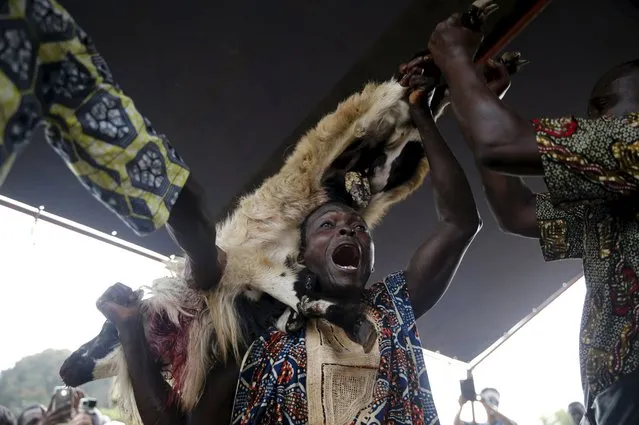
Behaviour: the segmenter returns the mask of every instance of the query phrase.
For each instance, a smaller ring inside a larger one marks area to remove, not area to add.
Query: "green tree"
[[[48,406],[54,387],[63,384],[58,374],[59,369],[63,362],[72,352],[65,350],[58,350],[48,349],[41,353],[26,357],[18,361],[13,368],[0,372],[0,404],[8,407],[17,415],[27,406],[37,404]],[[112,380],[101,380],[87,384],[81,388],[87,396],[98,398],[98,408],[106,408],[111,407],[111,401],[109,396]]]

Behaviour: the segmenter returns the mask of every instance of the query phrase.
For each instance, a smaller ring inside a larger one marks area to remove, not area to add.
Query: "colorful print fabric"
[[[374,388],[371,409],[372,415],[357,424],[438,425],[439,421],[431,392],[416,323],[406,286],[405,273],[399,272],[388,276],[385,280],[374,285],[364,293],[363,299],[374,312],[373,316],[381,332],[378,338],[380,353],[380,363]],[[244,425],[251,424],[269,425],[280,424],[296,425],[306,424],[308,419],[308,406],[306,396],[306,363],[305,330],[292,335],[273,330],[252,344],[244,360],[237,389],[232,423]]]
[[[166,139],[155,131],[148,120],[139,113],[132,102],[115,83],[106,63],[96,50],[91,40],[67,12],[55,0],[0,0],[0,185],[4,180],[17,156],[28,145],[35,127],[45,124],[47,140],[85,187],[109,209],[119,216],[139,236],[151,233],[164,224],[189,174],[188,168]]]
[[[639,366],[639,237],[639,112],[620,118],[606,117],[590,120],[576,118],[546,119],[534,121],[549,193],[537,196],[537,215],[541,233],[542,252],[548,261],[566,258],[582,258],[587,289],[583,313],[580,341],[580,358],[583,384],[590,401],[619,378],[636,370]]]

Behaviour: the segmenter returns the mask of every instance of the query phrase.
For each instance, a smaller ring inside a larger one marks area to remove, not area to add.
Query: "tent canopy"
[[[345,2],[341,0],[260,2],[244,0],[205,2],[159,0],[150,4],[143,0],[61,0],[93,38],[123,88],[159,130],[166,134],[205,185],[212,210],[223,211],[236,194],[248,187],[265,163],[274,166],[292,141],[341,98],[359,89],[365,80],[390,76],[399,62],[424,46],[436,22],[453,10],[461,10],[467,2],[424,0]],[[441,130],[468,173],[485,225],[465,257],[452,285],[440,303],[420,320],[420,332],[427,348],[469,362],[567,281],[582,271],[579,261],[544,264],[537,242],[503,234],[497,227],[486,204],[473,161],[451,116],[441,121]],[[507,101],[526,118],[583,113],[589,90],[600,74],[612,65],[635,58],[639,27],[636,12],[627,0],[591,2],[564,0],[552,3],[507,48],[520,50],[532,63],[515,79]],[[18,161],[1,193],[32,205],[45,205],[47,210],[110,234],[115,229],[120,237],[167,256],[177,251],[163,231],[140,240],[87,194],[39,135]],[[433,229],[437,219],[428,182],[413,197],[393,210],[374,234],[377,246],[376,279],[405,266],[413,251]],[[526,1],[499,0],[505,14]],[[543,190],[542,182],[534,182],[535,188]]]

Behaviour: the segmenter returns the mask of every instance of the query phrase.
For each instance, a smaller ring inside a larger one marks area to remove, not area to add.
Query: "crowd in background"
[[[120,422],[113,421],[107,416],[101,413],[95,406],[95,399],[87,398],[83,392],[79,390],[69,388],[67,390],[71,395],[70,402],[56,405],[55,400],[56,396],[55,391],[48,408],[40,404],[35,404],[27,407],[16,415],[7,407],[0,405],[0,425],[57,425],[61,424],[78,425],[104,425],[108,423],[111,425],[125,425]],[[90,404],[93,399],[93,405]]]

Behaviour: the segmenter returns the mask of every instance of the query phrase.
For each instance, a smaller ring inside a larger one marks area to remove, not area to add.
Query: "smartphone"
[[[51,407],[52,411],[54,411],[63,406],[67,404],[72,404],[73,400],[73,391],[71,388],[64,386],[56,386],[54,389],[54,393],[52,397]]]
[[[86,413],[90,415],[94,413],[97,405],[97,399],[89,397],[84,397],[80,399],[79,407],[79,411]]]
[[[477,396],[474,384],[474,380],[471,376],[470,378],[460,381],[461,395],[465,400],[474,401],[477,399]]]

